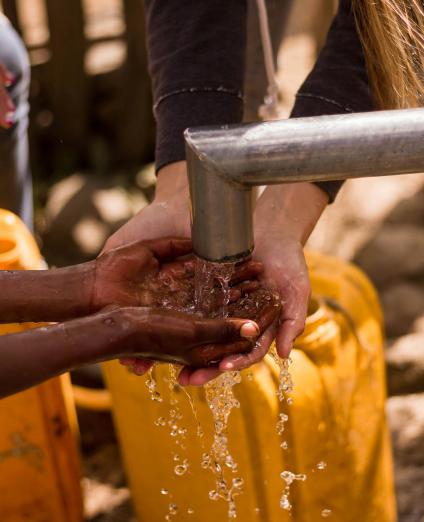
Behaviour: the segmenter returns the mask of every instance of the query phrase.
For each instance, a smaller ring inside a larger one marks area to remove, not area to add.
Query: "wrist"
[[[174,200],[178,202],[186,202],[189,197],[189,190],[187,172],[187,165],[185,161],[179,161],[165,166],[160,169],[157,175],[157,181],[154,202],[158,203],[167,202],[171,200]]]
[[[142,352],[143,344],[143,334],[148,326],[148,309],[141,307],[123,307],[113,309],[109,311],[109,321],[116,329],[118,333],[118,342],[111,344],[110,349],[113,353],[109,353],[115,358],[134,355],[137,352]]]
[[[66,364],[67,369],[76,367],[85,364],[91,364],[113,359],[119,357],[121,353],[125,353],[128,340],[131,336],[130,329],[123,309],[117,308],[109,308],[92,315],[62,323],[53,328],[52,332],[56,328],[63,354],[57,356],[60,364]]]
[[[257,202],[254,218],[255,232],[255,240],[257,244],[265,241],[282,239],[296,241],[304,245],[328,203],[328,195],[314,184],[308,183],[292,183],[294,184],[276,185],[267,187]]]
[[[60,314],[63,319],[71,319],[77,317],[82,317],[92,313],[98,309],[93,307],[94,286],[96,279],[96,265],[95,261],[88,261],[88,262],[62,269],[53,272],[57,272],[56,284],[58,289],[62,288],[61,292],[62,296],[59,300]]]

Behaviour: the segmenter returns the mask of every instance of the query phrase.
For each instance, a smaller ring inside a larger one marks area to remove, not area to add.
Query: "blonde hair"
[[[376,103],[380,108],[389,109],[424,106],[424,0],[354,0],[353,4],[360,37],[364,48],[368,72]]]

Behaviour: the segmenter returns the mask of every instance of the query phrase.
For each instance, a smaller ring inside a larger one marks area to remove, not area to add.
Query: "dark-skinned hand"
[[[202,356],[188,363],[181,375],[182,383],[193,374],[196,381],[196,371],[202,373],[202,369],[194,371],[194,367],[207,367],[208,372],[220,371],[209,367],[213,364],[217,364],[224,357],[234,354],[242,354],[254,349],[256,338],[270,326],[278,315],[280,308],[279,300],[276,295],[262,288],[256,278],[260,275],[262,268],[260,263],[248,261],[237,266],[229,281],[230,289],[225,297],[229,302],[227,306],[227,316],[254,320],[260,329],[248,339],[227,343],[226,348],[212,344],[201,349]],[[195,260],[192,255],[175,261],[158,263],[151,260],[146,264],[149,268],[137,285],[137,299],[140,306],[158,307],[193,314],[196,310],[194,299],[194,286]],[[222,309],[224,294],[220,285],[216,283],[208,294],[206,309],[208,318],[219,318]],[[121,362],[129,367],[136,373],[141,375],[151,367],[152,361],[135,358],[125,358]],[[156,245],[168,240],[153,241],[156,258],[163,259],[169,258],[169,246],[159,251]],[[189,240],[174,240],[173,253],[182,253],[181,245],[190,245]],[[116,266],[112,267],[108,264],[105,273],[120,273]],[[131,249],[131,245],[115,251],[122,255],[122,250]],[[154,357],[150,354],[149,358],[171,360],[171,358]],[[152,248],[151,241],[142,242]],[[120,255],[120,260],[128,257]],[[131,289],[132,296],[135,290]]]

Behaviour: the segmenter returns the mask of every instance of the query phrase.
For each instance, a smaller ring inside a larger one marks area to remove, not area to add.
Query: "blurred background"
[[[34,179],[36,237],[50,266],[61,266],[86,260],[96,255],[107,237],[151,200],[155,183],[153,160],[155,129],[144,39],[142,0],[3,0],[0,5],[23,39],[31,59],[30,128],[31,166]],[[365,270],[379,290],[385,312],[387,333],[388,411],[394,445],[400,522],[419,522],[424,520],[424,506],[421,499],[424,473],[424,181],[422,176],[410,176],[352,181],[345,185],[335,204],[328,209],[309,242],[309,247],[353,261]],[[132,511],[110,417],[107,413],[94,414],[79,410],[82,433],[87,520],[99,522],[131,521]],[[281,117],[288,115],[296,91],[315,61],[337,4],[334,0],[294,0],[287,19],[280,0],[269,3],[281,16],[273,16],[274,33],[285,37],[274,42],[278,59],[278,77],[281,89]],[[248,75],[248,91],[263,83],[263,69]],[[255,60],[260,54],[260,46],[254,45],[249,51]]]

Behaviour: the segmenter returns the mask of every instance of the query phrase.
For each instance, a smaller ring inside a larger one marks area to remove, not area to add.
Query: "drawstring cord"
[[[276,71],[274,62],[267,10],[265,0],[256,0],[258,12],[259,23],[264,59],[266,73],[268,82],[267,93],[264,99],[264,104],[259,107],[258,115],[263,119],[275,119],[279,117],[278,105],[278,97],[279,89],[276,78]]]

